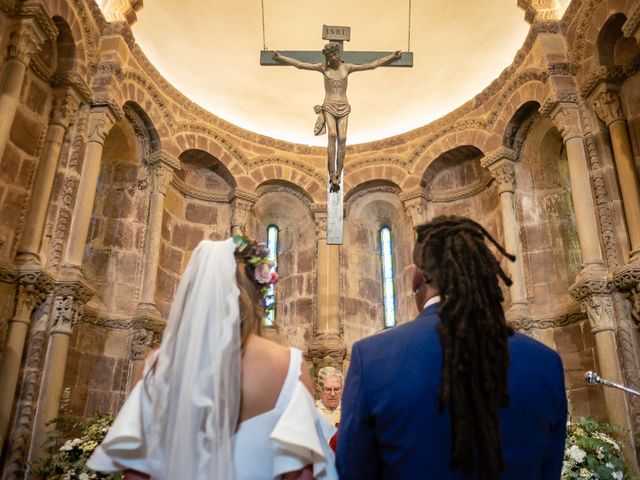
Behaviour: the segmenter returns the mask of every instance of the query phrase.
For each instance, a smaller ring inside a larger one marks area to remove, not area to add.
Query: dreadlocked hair
[[[468,218],[456,216],[439,216],[427,224],[416,228],[417,242],[414,251],[414,263],[421,269],[426,281],[434,284],[441,296],[439,333],[443,352],[442,378],[439,393],[439,408],[441,412],[446,408],[450,411],[452,433],[451,467],[462,471],[465,478],[475,472],[485,479],[496,479],[505,468],[500,436],[498,410],[509,403],[507,376],[509,357],[507,341],[514,332],[506,323],[501,303],[504,299],[499,283],[499,277],[508,287],[512,282],[484,241],[489,240],[503,256],[514,262],[515,257],[507,252],[480,224]]]

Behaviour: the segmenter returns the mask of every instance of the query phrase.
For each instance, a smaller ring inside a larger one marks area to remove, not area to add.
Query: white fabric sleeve
[[[308,465],[313,465],[314,480],[338,480],[333,454],[328,445],[329,438],[325,438],[313,399],[304,385],[298,381],[291,399],[288,405],[282,414],[270,436],[277,448],[274,460],[273,479],[279,478],[282,474],[298,470]]]
[[[104,439],[88,460],[87,465],[92,470],[103,472],[113,472],[127,470],[134,470],[148,475],[149,471],[147,461],[147,439],[149,430],[150,408],[150,400],[144,388],[144,381],[139,381],[128,397]]]

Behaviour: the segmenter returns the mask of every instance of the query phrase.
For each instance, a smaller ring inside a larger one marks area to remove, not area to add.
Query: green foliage
[[[59,418],[55,420],[56,429],[51,431],[45,447],[54,453],[43,456],[38,462],[37,475],[41,478],[45,478],[49,480],[75,480],[122,479],[123,475],[119,473],[115,474],[104,474],[87,469],[86,463],[91,455],[102,441],[114,419],[111,415],[96,414],[88,419]]]
[[[568,424],[562,475],[562,480],[577,479],[626,480],[631,478],[624,464],[620,444],[612,437],[617,429],[609,424],[586,417],[582,417],[575,422]]]

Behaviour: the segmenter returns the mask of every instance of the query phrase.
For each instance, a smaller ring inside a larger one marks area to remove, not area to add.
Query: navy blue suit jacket
[[[437,304],[425,308],[415,320],[355,343],[352,350],[351,363],[345,385],[338,439],[337,465],[341,480],[360,479],[457,479],[463,476],[450,468],[451,429],[449,412],[438,413],[437,406],[442,364],[442,352],[437,327],[439,322]],[[501,478],[517,480],[558,480],[561,474],[567,418],[567,407],[562,364],[557,353],[529,337],[516,333],[509,341],[510,362],[508,372],[510,406],[500,411],[501,436],[507,471]]]

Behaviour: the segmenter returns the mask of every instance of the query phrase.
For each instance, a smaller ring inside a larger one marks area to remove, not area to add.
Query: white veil
[[[239,308],[234,241],[230,239],[221,242],[203,241],[197,246],[179,284],[162,342],[156,357],[155,373],[148,374],[146,384],[152,403],[152,422],[147,448],[151,477],[158,480],[195,479],[213,479],[230,480],[234,479],[233,438],[239,414],[240,398],[241,349]]]

